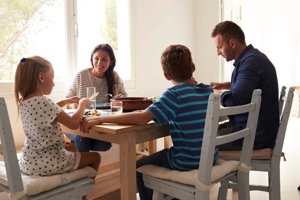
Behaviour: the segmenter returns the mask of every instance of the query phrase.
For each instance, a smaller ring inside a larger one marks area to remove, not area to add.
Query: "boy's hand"
[[[89,131],[89,129],[91,126],[99,124],[98,119],[100,117],[90,117],[88,118],[84,118],[81,123],[80,128],[81,131],[85,133],[88,133]]]
[[[221,89],[222,87],[221,83],[214,82],[210,82],[210,86],[214,87],[212,88],[215,89]]]

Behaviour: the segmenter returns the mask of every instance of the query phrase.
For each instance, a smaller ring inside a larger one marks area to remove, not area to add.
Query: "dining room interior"
[[[279,0],[266,0],[262,1],[256,0],[249,1],[241,0],[188,0],[184,1],[176,0],[166,0],[162,1],[156,0],[128,0],[129,8],[129,41],[131,72],[131,76],[125,86],[129,97],[158,97],[166,88],[171,87],[171,83],[164,79],[160,63],[160,56],[163,50],[170,44],[185,44],[191,51],[196,68],[194,76],[198,82],[208,83],[212,81],[228,81],[233,68],[232,62],[227,62],[218,56],[214,42],[210,35],[212,30],[217,23],[223,20],[231,20],[236,22],[244,29],[247,44],[251,44],[266,54],[273,63],[276,69],[279,82],[279,89],[281,85],[292,86],[300,86],[300,40],[298,36],[300,32],[299,15],[300,2],[296,0],[283,1]],[[300,93],[299,87],[296,91],[283,150],[288,161],[281,161],[281,199],[300,199],[300,192],[296,189],[300,184],[299,167],[300,153],[300,147],[297,142],[300,137],[298,133],[300,128]],[[119,193],[110,191],[118,191],[119,186],[118,177],[119,145],[114,143],[112,149],[106,152],[101,152],[102,158],[101,168],[96,180],[96,186],[89,198],[102,200],[119,198]],[[19,118],[15,101],[13,80],[4,80],[0,78],[0,95],[6,99],[8,107],[16,145],[20,149],[24,142],[25,137],[22,128],[22,124]],[[51,96],[53,100],[58,101],[64,97],[68,84],[63,81],[56,84]],[[251,182],[267,182],[265,175],[258,173],[250,173]],[[260,192],[251,192],[251,199],[268,199],[268,194]],[[73,78],[77,70],[73,68],[67,74],[65,81]],[[228,193],[228,200],[233,200],[238,197],[235,191]],[[164,143],[163,139],[158,139],[156,149],[162,149]],[[139,150],[147,149],[149,144],[139,144]],[[216,199],[217,190],[215,187],[212,191],[212,199]],[[7,198],[6,194],[0,194],[0,200]],[[56,44],[57,48],[61,48],[60,44]],[[75,63],[67,63],[66,67]],[[85,60],[90,61],[87,56]],[[106,41],[98,41],[101,43]]]

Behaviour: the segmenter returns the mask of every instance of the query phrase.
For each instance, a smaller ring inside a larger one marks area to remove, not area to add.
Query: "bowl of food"
[[[149,106],[153,103],[153,100],[146,97],[120,97],[115,99],[120,100],[123,102],[123,112],[128,112],[138,110],[143,110]]]

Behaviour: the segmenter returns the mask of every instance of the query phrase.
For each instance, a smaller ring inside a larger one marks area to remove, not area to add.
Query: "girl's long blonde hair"
[[[39,56],[31,56],[33,57],[23,58],[20,61],[20,62],[17,67],[15,75],[15,85],[14,90],[16,103],[19,108],[20,102],[21,100],[28,97],[28,95],[29,95],[37,90],[38,82],[38,77],[41,72],[48,72],[52,65],[49,61]]]

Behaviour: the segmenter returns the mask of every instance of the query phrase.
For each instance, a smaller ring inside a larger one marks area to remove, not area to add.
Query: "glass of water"
[[[123,111],[123,102],[120,100],[114,99],[109,100],[111,101],[111,105],[112,113],[115,114],[121,114]]]
[[[96,87],[87,87],[87,97],[90,101],[90,105],[89,109],[94,110],[96,110],[96,95],[95,97],[96,91]]]

